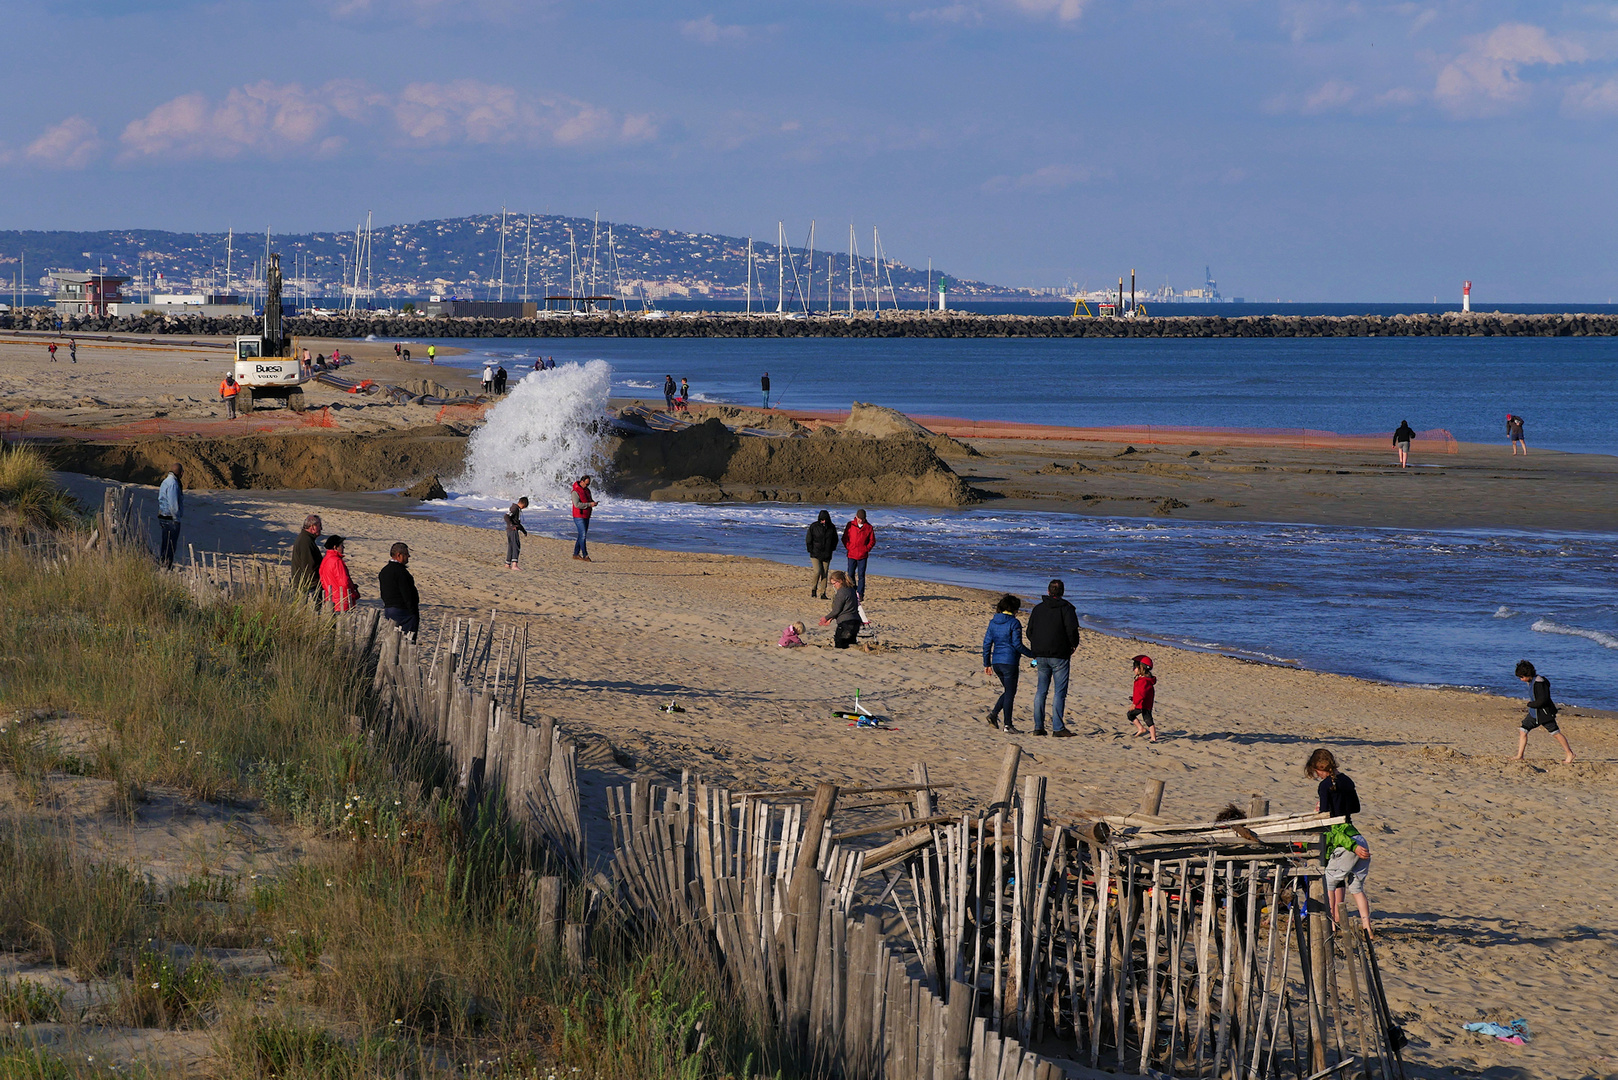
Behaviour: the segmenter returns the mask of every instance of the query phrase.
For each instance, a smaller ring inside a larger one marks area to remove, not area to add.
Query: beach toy
[[[667,713],[683,713],[687,712],[684,708],[678,705],[672,700],[666,705],[659,706],[659,711]]]

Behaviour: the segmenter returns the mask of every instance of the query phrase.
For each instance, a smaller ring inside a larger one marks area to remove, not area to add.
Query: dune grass
[[[540,925],[526,875],[530,857],[491,806],[474,815],[422,795],[444,782],[441,760],[360,734],[373,707],[364,665],[336,649],[330,628],[303,604],[273,595],[203,606],[141,553],[112,553],[47,562],[12,548],[0,554],[0,767],[40,785],[65,772],[112,781],[113,803],[127,820],[151,787],[175,788],[197,800],[254,806],[324,839],[326,855],[250,881],[212,876],[160,884],[137,868],[99,864],[85,857],[48,821],[15,819],[0,840],[0,944],[105,980],[116,990],[84,1020],[131,1025],[206,1027],[215,1037],[218,1075],[228,1078],[464,1075],[634,1077],[751,1077],[776,1067],[780,1057],[711,967],[669,945],[636,937],[604,917],[593,923],[590,964],[571,970]],[[100,1075],[100,1065],[44,1053],[0,1052],[0,1076]],[[229,979],[202,950],[263,948],[279,965],[271,981]],[[76,716],[100,734],[92,753],[66,754],[30,716]],[[565,903],[578,916],[589,902],[586,889],[571,884]]]
[[[55,530],[69,528],[79,523],[81,515],[76,502],[50,482],[48,461],[38,449],[26,444],[0,445],[0,530],[14,532]]]

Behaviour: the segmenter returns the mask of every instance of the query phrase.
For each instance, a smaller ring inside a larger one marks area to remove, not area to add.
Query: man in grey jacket
[[[1072,732],[1064,726],[1065,705],[1069,682],[1071,657],[1080,641],[1076,610],[1064,597],[1065,586],[1062,580],[1051,580],[1046,595],[1030,614],[1027,627],[1029,649],[1035,659],[1037,678],[1034,706],[1035,717],[1033,735],[1045,736],[1044,719],[1047,693],[1054,683],[1051,736],[1072,738]]]
[[[178,541],[183,513],[183,494],[180,480],[183,470],[181,463],[175,463],[160,484],[157,495],[158,523],[161,536],[160,561],[164,569],[172,568]]]

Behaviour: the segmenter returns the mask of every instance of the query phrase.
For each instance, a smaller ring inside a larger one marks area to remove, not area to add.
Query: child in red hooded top
[[[1156,678],[1152,673],[1152,659],[1145,654],[1132,657],[1134,677],[1132,700],[1133,707],[1127,712],[1127,717],[1135,726],[1135,735],[1148,735],[1151,742],[1157,742],[1157,734],[1153,717]]]

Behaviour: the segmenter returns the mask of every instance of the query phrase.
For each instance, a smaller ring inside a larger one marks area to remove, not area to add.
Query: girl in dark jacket
[[[1032,657],[1032,653],[1024,644],[1021,624],[1015,615],[1020,609],[1020,598],[1007,593],[998,600],[995,614],[985,633],[982,650],[985,675],[993,674],[999,677],[1003,690],[988,716],[988,723],[1010,733],[1018,733],[1013,725],[1013,709],[1019,676],[1018,662],[1020,657]]]

